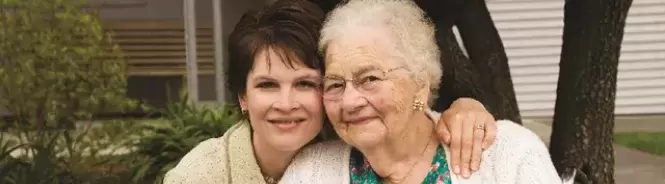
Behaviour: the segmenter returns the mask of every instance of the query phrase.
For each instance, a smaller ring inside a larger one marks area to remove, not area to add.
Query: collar
[[[246,183],[265,184],[261,170],[256,160],[252,143],[252,135],[250,123],[246,121],[242,121],[237,124],[238,128],[232,131],[229,138],[226,150],[229,155],[227,162],[229,166],[228,170],[230,174],[230,183]]]

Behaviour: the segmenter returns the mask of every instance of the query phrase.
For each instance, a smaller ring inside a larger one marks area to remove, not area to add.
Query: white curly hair
[[[404,64],[411,73],[412,78],[417,82],[429,81],[430,87],[430,96],[428,100],[431,103],[436,97],[438,87],[442,73],[442,67],[440,61],[440,53],[436,44],[435,35],[435,29],[430,20],[426,17],[425,12],[418,7],[412,0],[351,0],[346,3],[335,8],[328,16],[321,30],[321,38],[319,44],[319,51],[324,54],[329,43],[333,40],[351,34],[369,34],[362,29],[369,28],[385,28],[396,37],[391,39],[397,44],[397,50],[403,54],[404,59]]]

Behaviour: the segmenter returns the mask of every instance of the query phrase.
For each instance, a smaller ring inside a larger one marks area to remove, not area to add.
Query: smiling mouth
[[[302,124],[306,119],[287,119],[283,120],[269,120],[268,122],[282,132],[290,132],[296,130],[296,128],[301,126]]]
[[[305,121],[305,119],[297,119],[293,120],[268,120],[269,123],[274,124],[294,124],[301,123]]]

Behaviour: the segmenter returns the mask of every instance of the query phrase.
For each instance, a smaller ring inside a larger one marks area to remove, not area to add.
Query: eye
[[[383,80],[381,78],[375,75],[366,75],[362,76],[358,82],[360,84],[364,84],[376,82]]]
[[[319,86],[319,84],[313,81],[310,81],[305,80],[297,82],[296,87],[301,88],[318,88]]]
[[[323,89],[326,91],[328,91],[338,89],[343,87],[343,84],[338,82],[337,82],[335,83],[334,83],[326,85],[327,86]]]
[[[274,88],[278,87],[278,84],[274,82],[260,82],[255,86],[258,88]]]
[[[333,78],[325,78],[324,81],[323,88],[324,92],[327,92],[335,90],[342,89],[344,86],[344,80]]]

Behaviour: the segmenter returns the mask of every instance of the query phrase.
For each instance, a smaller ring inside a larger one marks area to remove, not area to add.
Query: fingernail
[[[468,178],[470,174],[468,169],[466,169],[464,170],[462,175],[466,178]]]
[[[454,167],[454,171],[457,175],[458,174],[460,173],[460,169],[459,165],[455,165]]]
[[[472,169],[473,171],[477,171],[478,170],[478,166],[474,164],[472,167]]]

